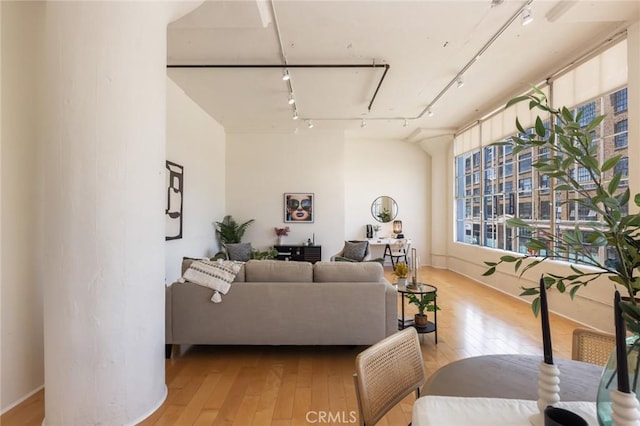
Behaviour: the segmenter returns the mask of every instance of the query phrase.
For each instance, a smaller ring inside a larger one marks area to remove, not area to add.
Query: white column
[[[44,282],[45,364],[45,425],[132,425],[151,414],[166,398],[164,355],[164,195],[166,96],[166,25],[180,13],[188,11],[183,2],[47,2],[45,34],[46,65],[43,73],[46,100],[44,104],[44,130],[42,134],[42,211],[44,256],[38,260]]]
[[[636,166],[640,160],[640,23],[636,22],[628,28],[627,52],[628,56],[628,137],[629,144],[628,146],[629,160],[629,185],[632,196],[640,192],[640,168]],[[632,198],[630,202],[630,212],[637,212],[638,210]]]
[[[450,219],[452,212],[453,200],[451,195],[452,183],[451,162],[449,156],[453,141],[453,134],[446,134],[421,141],[421,146],[431,157],[431,225],[430,229],[431,249],[431,265],[440,268],[447,268],[447,244],[451,234],[451,223]]]

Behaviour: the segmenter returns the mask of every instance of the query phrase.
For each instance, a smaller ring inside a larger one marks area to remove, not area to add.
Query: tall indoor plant
[[[606,277],[613,283],[612,287],[622,287],[627,296],[621,305],[628,330],[640,337],[640,306],[636,300],[636,294],[640,289],[640,213],[627,214],[631,197],[629,188],[621,187],[622,172],[615,169],[622,156],[617,155],[600,162],[598,156],[598,148],[593,139],[593,133],[603,120],[605,115],[597,116],[585,125],[581,125],[581,112],[575,114],[566,107],[555,109],[550,106],[544,93],[536,87],[531,94],[511,99],[506,107],[525,101],[529,103],[529,108],[538,110],[549,117],[550,126],[545,126],[543,118],[537,116],[532,134],[528,133],[516,118],[516,125],[520,134],[496,145],[511,145],[514,155],[527,149],[544,149],[548,154],[540,157],[531,166],[542,175],[546,175],[552,183],[553,191],[577,194],[573,198],[563,197],[562,205],[570,201],[596,213],[599,219],[564,231],[561,236],[552,233],[540,234],[532,225],[517,217],[508,220],[507,224],[515,228],[522,228],[532,233],[532,237],[526,244],[527,253],[502,255],[498,261],[485,262],[488,268],[484,275],[492,275],[500,264],[511,263],[520,276],[525,272],[550,259],[567,260],[567,253],[581,253],[572,260],[571,272],[566,275],[546,273],[543,280],[547,288],[555,287],[561,293],[568,291],[572,299],[578,290],[600,277]],[[611,259],[602,260],[589,249],[609,246],[614,255]],[[539,291],[537,287],[523,287],[522,296],[538,295]],[[639,352],[640,340],[632,337],[630,351]],[[539,296],[532,303],[533,312],[537,315],[539,308]],[[637,378],[640,367],[637,356],[633,365]],[[634,201],[636,206],[640,208],[640,194],[635,194]],[[577,179],[576,167],[580,169],[582,180]]]
[[[225,215],[222,221],[218,221],[214,222],[216,235],[222,249],[214,255],[213,259],[223,259],[227,258],[227,254],[224,248],[227,244],[231,244],[240,243],[249,225],[255,221],[254,218],[240,224],[230,215]]]
[[[235,219],[230,215],[226,215],[221,222],[215,222],[216,235],[222,245],[234,243],[240,243],[245,232],[249,225],[255,221],[255,219],[251,219],[241,224],[237,223]]]

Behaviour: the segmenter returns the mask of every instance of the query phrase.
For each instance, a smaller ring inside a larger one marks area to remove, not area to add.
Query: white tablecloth
[[[413,409],[412,426],[493,426],[497,425],[506,426],[531,426],[530,416],[539,413],[536,401],[511,399],[458,397],[440,396],[425,396],[416,400]],[[579,415],[587,421],[589,425],[598,426],[596,404],[592,402],[561,402],[553,406],[567,409]]]

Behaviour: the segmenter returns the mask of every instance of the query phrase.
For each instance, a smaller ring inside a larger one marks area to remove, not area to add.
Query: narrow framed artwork
[[[314,202],[315,198],[313,193],[284,193],[284,223],[314,223]]]
[[[184,167],[170,161],[166,161],[167,206],[165,211],[166,219],[166,235],[165,240],[182,239],[184,184]]]

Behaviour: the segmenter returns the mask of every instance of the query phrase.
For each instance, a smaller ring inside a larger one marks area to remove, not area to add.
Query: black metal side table
[[[398,320],[398,328],[401,330],[409,326],[413,326],[418,333],[429,333],[434,332],[435,338],[435,342],[437,345],[437,310],[433,311],[433,321],[428,321],[427,325],[423,327],[419,327],[412,322],[408,323],[405,319],[405,298],[408,293],[413,293],[422,297],[427,294],[433,294],[433,300],[437,307],[437,287],[429,284],[421,283],[417,283],[415,289],[407,284],[397,284],[396,286],[401,298],[401,316]]]

